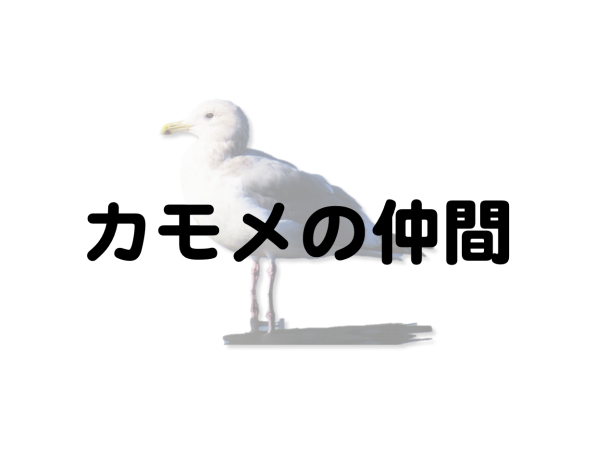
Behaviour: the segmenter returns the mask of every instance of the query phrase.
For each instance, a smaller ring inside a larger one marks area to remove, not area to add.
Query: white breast
[[[251,240],[257,233],[253,228],[245,224],[242,219],[248,212],[265,223],[271,212],[260,207],[250,198],[242,188],[241,176],[232,176],[210,166],[203,151],[197,141],[192,144],[186,151],[180,162],[180,182],[185,202],[190,205],[199,204],[206,204],[213,205],[214,211],[212,215],[197,215],[192,217],[201,225],[216,225],[219,229],[219,234],[210,237],[216,242],[228,249],[235,252]],[[289,247],[284,250],[279,249],[267,239],[253,254],[263,257],[308,257],[303,249],[302,234],[302,226],[292,221],[285,220],[280,222],[275,229],[289,241]]]

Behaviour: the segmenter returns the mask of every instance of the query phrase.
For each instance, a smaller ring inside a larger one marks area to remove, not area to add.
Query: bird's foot
[[[271,312],[267,311],[265,315],[265,319],[267,320],[267,333],[271,333],[276,330],[275,329],[275,315]]]
[[[258,332],[260,324],[259,323],[258,317],[252,317],[250,320],[251,333],[252,332]]]

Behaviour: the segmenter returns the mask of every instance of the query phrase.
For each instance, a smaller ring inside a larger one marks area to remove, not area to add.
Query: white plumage
[[[308,218],[320,208],[331,206],[343,206],[353,209],[363,218],[366,231],[364,244],[358,255],[381,256],[381,239],[372,233],[373,224],[363,211],[361,206],[341,188],[332,185],[321,176],[298,170],[294,165],[257,150],[247,148],[249,133],[248,120],[240,108],[228,101],[215,100],[202,103],[182,121],[163,126],[162,133],[167,134],[178,131],[189,131],[200,139],[192,145],[184,157],[182,167],[182,184],[187,203],[213,205],[214,213],[209,216],[195,216],[197,223],[219,226],[219,234],[212,238],[218,243],[234,252],[246,244],[257,232],[243,222],[244,215],[250,213],[264,222],[268,219],[274,204],[280,201],[284,206],[284,213],[275,230],[289,242],[288,249],[282,250],[267,239],[252,255],[253,261],[252,316],[251,325],[254,330],[257,325],[258,307],[256,299],[256,283],[259,273],[259,258],[267,258],[270,262],[269,273],[271,277],[269,287],[269,332],[273,330],[275,319],[273,307],[272,289],[275,276],[275,259],[280,258],[311,258],[304,249],[302,238],[304,226]],[[353,230],[351,223],[342,217],[338,237],[329,255],[351,242]],[[327,229],[327,221],[321,221],[315,231],[315,244],[319,243]]]

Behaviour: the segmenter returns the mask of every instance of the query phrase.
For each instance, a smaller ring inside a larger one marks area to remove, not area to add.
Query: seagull
[[[365,225],[365,240],[357,255],[381,257],[381,237],[373,233],[373,224],[356,200],[339,187],[331,184],[322,176],[301,171],[294,165],[264,152],[248,148],[249,132],[249,122],[243,111],[230,101],[212,100],[202,103],[183,120],[164,125],[160,133],[165,135],[186,131],[200,138],[189,149],[183,158],[181,176],[184,195],[188,204],[212,205],[215,211],[209,216],[202,215],[193,216],[198,225],[217,225],[220,232],[212,238],[222,246],[236,252],[256,235],[256,230],[243,222],[244,214],[250,214],[264,222],[268,219],[276,203],[283,203],[284,209],[281,219],[274,229],[288,241],[288,246],[282,250],[268,239],[251,254],[252,263],[251,298],[251,331],[257,331],[259,310],[256,288],[260,273],[260,260],[265,259],[269,261],[268,312],[268,333],[274,332],[276,318],[273,299],[273,289],[276,272],[276,260],[284,258],[313,258],[305,250],[303,243],[303,233],[306,222],[313,213],[324,207],[337,206],[350,208],[360,215]],[[333,246],[327,255],[331,255],[351,242],[354,230],[350,220],[341,218],[339,232]],[[324,219],[316,226],[313,243],[318,245],[327,232],[328,219]],[[407,250],[394,246],[392,252],[393,258],[398,260]]]

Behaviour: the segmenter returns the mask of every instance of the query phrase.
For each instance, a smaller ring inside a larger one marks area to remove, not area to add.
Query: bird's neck
[[[200,141],[196,150],[200,154],[202,159],[208,163],[212,167],[216,167],[220,165],[225,161],[238,155],[246,148],[246,144],[239,143],[233,140],[228,140],[226,141],[208,141],[202,142]]]

